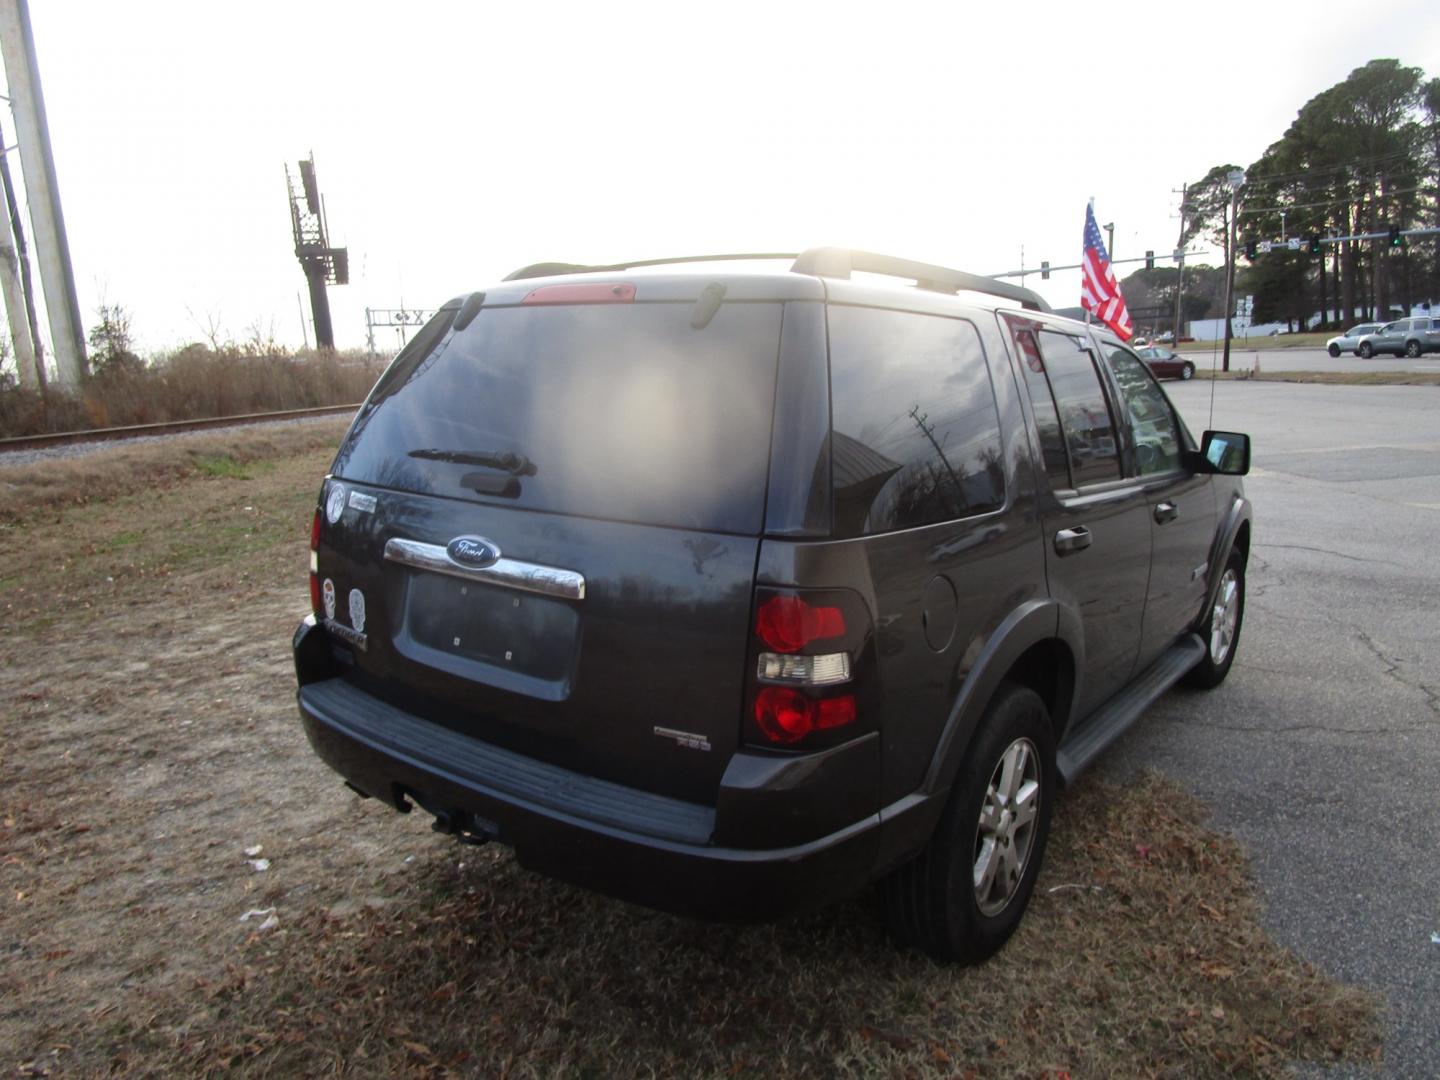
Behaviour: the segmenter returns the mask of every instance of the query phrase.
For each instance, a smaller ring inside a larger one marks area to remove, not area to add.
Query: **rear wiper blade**
[[[526,455],[512,452],[466,451],[427,448],[409,451],[408,456],[451,463],[475,465],[496,469],[518,476],[536,475],[537,467]]]

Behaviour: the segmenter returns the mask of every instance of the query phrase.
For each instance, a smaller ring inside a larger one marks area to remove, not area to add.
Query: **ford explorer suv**
[[[731,256],[597,267],[542,264],[446,304],[390,364],[359,411],[320,489],[311,538],[311,612],[293,636],[299,710],[312,748],[355,791],[405,812],[418,806],[445,834],[511,845],[522,866],[644,905],[719,920],[770,920],[880,883],[895,938],[945,961],[979,962],[1004,945],[1035,887],[1057,794],[1176,682],[1216,687],[1234,662],[1242,622],[1252,513],[1239,479],[1250,467],[1247,435],[1206,431],[1197,442],[1140,357],[1109,332],[1058,316],[1032,291],[946,268],[824,247],[795,256]]]

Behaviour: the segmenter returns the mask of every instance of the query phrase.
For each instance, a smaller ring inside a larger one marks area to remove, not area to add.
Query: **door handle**
[[[1077,528],[1060,530],[1054,536],[1054,546],[1058,555],[1063,556],[1074,553],[1089,547],[1092,541],[1092,537],[1088,529],[1082,526]]]
[[[1175,519],[1178,515],[1179,509],[1173,502],[1165,501],[1156,505],[1154,509],[1154,520],[1159,524],[1163,524]]]

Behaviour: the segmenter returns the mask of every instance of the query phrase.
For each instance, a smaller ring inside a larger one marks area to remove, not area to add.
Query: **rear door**
[[[754,568],[763,516],[782,304],[726,303],[702,326],[692,325],[693,303],[633,303],[634,289],[614,288],[616,302],[523,304],[482,309],[463,330],[431,334],[431,346],[402,352],[361,410],[328,481],[319,566],[353,665],[348,677],[384,700],[475,737],[614,781],[698,802],[711,801],[738,737]]]
[[[1085,650],[1080,662],[1077,719],[1089,713],[1128,681],[1139,655],[1151,550],[1150,505],[1142,485],[1122,472],[1120,445],[1111,401],[1087,336],[1027,318],[1010,320],[1033,409],[1051,496],[1041,499],[1042,528],[1046,542],[1047,576],[1051,592],[1080,622]]]

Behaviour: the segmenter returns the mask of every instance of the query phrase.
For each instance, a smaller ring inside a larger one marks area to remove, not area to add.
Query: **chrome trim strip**
[[[384,557],[387,561],[460,578],[564,599],[581,600],[585,599],[585,581],[582,575],[576,572],[503,557],[492,565],[483,568],[467,567],[450,559],[444,546],[397,538],[386,541]]]

